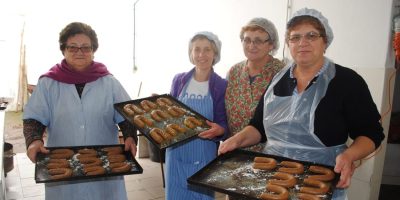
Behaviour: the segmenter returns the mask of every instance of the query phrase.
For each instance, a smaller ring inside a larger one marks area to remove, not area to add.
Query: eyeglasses
[[[295,43],[299,42],[303,37],[307,42],[311,42],[316,40],[320,37],[322,37],[324,36],[320,34],[315,32],[309,32],[305,34],[302,34],[304,35],[298,34],[290,35],[288,39],[289,42],[291,43]]]
[[[74,46],[66,46],[66,50],[67,48],[68,52],[73,53],[75,53],[79,51],[80,50],[84,53],[90,53],[92,51],[92,47],[90,46],[84,46],[80,47]]]
[[[270,40],[269,38],[265,40],[262,40],[258,38],[254,39],[256,40],[252,40],[249,38],[245,38],[241,40],[244,45],[251,45],[249,44],[253,43],[253,45],[258,46],[263,44]]]

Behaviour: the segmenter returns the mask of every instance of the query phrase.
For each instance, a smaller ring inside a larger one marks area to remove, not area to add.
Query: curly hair
[[[91,41],[92,47],[94,52],[98,49],[99,43],[98,45],[98,40],[96,32],[88,25],[84,23],[78,22],[73,22],[69,24],[60,32],[59,37],[59,41],[60,49],[63,53],[66,47],[66,43],[68,39],[69,38],[77,34],[83,34],[89,37]]]

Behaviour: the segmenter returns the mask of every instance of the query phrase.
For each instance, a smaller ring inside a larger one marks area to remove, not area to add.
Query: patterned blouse
[[[225,97],[225,102],[228,121],[229,128],[232,135],[235,134],[245,127],[249,122],[253,115],[256,107],[262,95],[270,83],[274,75],[282,69],[285,65],[279,60],[274,58],[268,63],[267,63],[260,74],[261,75],[256,76],[254,81],[250,82],[250,77],[248,71],[248,67],[246,66],[247,60],[241,62],[236,64],[229,70],[228,79],[228,84]]]

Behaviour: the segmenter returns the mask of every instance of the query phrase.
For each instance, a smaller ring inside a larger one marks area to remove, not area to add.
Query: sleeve
[[[118,124],[118,125],[121,131],[125,141],[127,139],[125,138],[131,137],[133,138],[136,144],[137,144],[138,139],[137,134],[137,130],[131,123],[126,120],[123,121]]]
[[[32,119],[24,119],[23,122],[23,132],[25,139],[26,148],[28,148],[31,143],[36,140],[39,140],[43,142],[44,144],[43,138],[43,134],[46,128],[43,124],[36,120]]]
[[[264,101],[264,97],[266,90],[265,90],[259,101],[259,102],[255,110],[255,112],[252,118],[249,123],[249,125],[254,127],[258,130],[261,135],[261,139],[260,142],[266,142],[267,140],[267,139],[263,123],[263,119]]]
[[[52,83],[49,82],[49,78],[45,77],[40,79],[39,79],[38,83],[35,89],[30,97],[28,102],[25,106],[24,108],[23,119],[34,119],[38,121],[42,124],[46,126],[48,126],[50,118],[50,112],[51,108],[50,106],[51,102],[49,102],[50,97],[48,95],[52,92],[49,92],[48,85]]]
[[[227,83],[226,81],[221,79],[222,80],[213,87],[219,88],[217,92],[216,90],[217,98],[215,101],[216,106],[215,104],[214,115],[214,122],[218,124],[224,128],[225,130],[224,134],[221,136],[214,138],[214,141],[219,141],[224,140],[230,135],[227,123],[227,117],[225,105],[225,95]]]
[[[128,94],[124,88],[121,84],[117,79],[113,78],[113,95],[114,97],[113,104],[131,100],[130,96]],[[120,122],[124,121],[124,118],[119,114],[117,110],[114,110],[114,118],[115,122],[119,124]]]
[[[373,100],[367,85],[363,78],[357,75],[351,79],[352,83],[348,85],[352,89],[348,90],[348,97],[346,102],[344,106],[344,110],[347,123],[349,124],[349,128],[350,138],[354,139],[360,136],[365,136],[371,139],[375,144],[375,148],[378,148],[385,136],[380,121],[381,117]]]

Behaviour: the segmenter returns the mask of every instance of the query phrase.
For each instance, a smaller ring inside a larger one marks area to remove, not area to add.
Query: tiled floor
[[[44,184],[40,183],[36,184],[34,180],[34,165],[27,157],[25,153],[18,153],[14,158],[14,169],[7,173],[6,182],[6,192],[8,200],[44,200]],[[142,174],[138,174],[125,176],[125,180],[128,199],[153,200],[164,200],[164,191],[162,179],[160,163],[154,162],[147,158],[137,158],[138,162],[144,169]],[[225,195],[219,193],[215,196],[217,200],[223,200]]]

